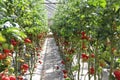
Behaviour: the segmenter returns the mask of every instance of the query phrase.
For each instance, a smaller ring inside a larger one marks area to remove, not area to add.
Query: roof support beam
[[[48,0],[45,1],[48,1],[40,4],[56,4],[54,5],[59,4],[63,4],[65,3],[57,2],[52,2]]]

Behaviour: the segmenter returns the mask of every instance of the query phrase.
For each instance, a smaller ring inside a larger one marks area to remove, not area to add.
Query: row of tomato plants
[[[32,80],[32,76],[34,69],[35,68],[37,67],[36,64],[37,63],[39,58],[40,58],[40,51],[42,50],[42,46],[44,42],[45,37],[47,32],[47,24],[46,15],[44,9],[44,5],[40,5],[39,7],[39,3],[44,2],[44,0],[38,1],[30,0],[17,1],[19,0],[1,0],[0,3],[0,8],[1,6],[0,12],[1,10],[0,17],[0,80],[24,80],[25,76],[25,75],[29,74],[30,75],[29,80]],[[41,65],[41,61],[39,61],[40,63]]]
[[[75,0],[73,1],[70,0],[66,1],[62,1],[63,4],[59,6],[58,4],[58,11],[55,16],[54,21],[52,26],[51,24],[51,28],[54,34],[55,39],[59,48],[61,52],[61,57],[63,58],[66,71],[65,76],[66,80],[68,79],[73,80],[78,80],[82,79],[82,76],[84,75],[84,80],[86,80],[87,78],[86,79],[87,75],[89,80],[98,80],[102,80],[103,78],[103,73],[106,68],[107,70],[108,76],[104,76],[109,80],[120,80],[120,58],[119,60],[120,52],[119,48],[120,35],[119,30],[120,32],[120,20],[118,15],[120,14],[120,4],[119,6],[120,1],[108,0],[95,0],[97,1],[89,0]],[[88,71],[86,74],[83,74],[85,62],[88,66]]]

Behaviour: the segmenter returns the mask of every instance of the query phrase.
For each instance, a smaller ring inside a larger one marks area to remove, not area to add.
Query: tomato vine
[[[47,32],[47,17],[45,13],[46,13],[44,5],[38,5],[43,2],[45,1],[43,0],[21,0],[1,0],[0,3],[0,67],[2,67],[0,70],[0,80],[4,78],[8,78],[11,80],[10,78],[12,77],[12,78],[20,80],[24,78],[23,77],[27,72],[28,71],[30,75],[30,79],[28,80],[32,80],[32,75],[38,59],[38,56],[37,56],[40,52],[42,46]]]
[[[113,80],[113,78],[115,79],[114,75],[111,73],[114,73],[114,70],[118,69],[120,67],[118,62],[115,60],[119,60],[119,56],[120,50],[119,51],[120,32],[119,34],[120,28],[120,21],[119,17],[120,13],[120,4],[119,6],[120,1],[108,0],[76,0],[72,1],[70,0],[66,0],[64,4],[60,5],[57,10],[55,15],[53,24],[51,27],[57,42],[60,47],[60,49],[62,52],[61,54],[63,58],[69,57],[71,59],[70,63],[73,64],[75,59],[74,60],[74,56],[77,56],[76,60],[77,58],[78,63],[71,65],[66,64],[67,67],[70,67],[65,69],[73,73],[68,75],[71,80],[79,80],[80,78],[79,76],[82,74],[81,69],[82,65],[81,64],[81,57],[80,57],[84,52],[86,56],[88,56],[92,54],[90,53],[94,53],[95,57],[91,63],[91,58],[88,58],[88,73],[90,69],[91,71],[91,67],[95,69],[92,73],[93,74],[94,74],[94,79],[96,80],[97,78],[100,80],[102,79],[102,71],[100,71],[106,69],[110,70],[109,75],[109,80]],[[74,50],[73,54],[66,55],[66,52],[64,52],[64,49],[70,49],[68,48],[73,48]],[[75,75],[77,74],[78,78],[77,79],[71,75]],[[77,66],[78,68],[74,70],[71,69],[71,67],[73,68]],[[90,80],[92,75],[90,74],[87,75],[89,75],[88,78]],[[66,40],[69,45],[65,45]],[[83,37],[83,31],[85,35]],[[78,72],[74,74],[75,71]]]

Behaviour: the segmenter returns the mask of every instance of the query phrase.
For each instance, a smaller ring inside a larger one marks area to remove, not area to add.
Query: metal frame
[[[56,4],[54,5],[59,4],[63,4],[65,3],[57,2],[52,2],[48,0],[45,0],[49,2],[40,3],[43,4]]]
[[[52,0],[51,1],[49,0],[45,0],[45,2],[40,4],[45,4],[46,9],[48,13],[48,18],[50,18],[54,15],[54,11],[57,10],[56,7],[58,3],[58,5],[61,4],[65,4],[61,2],[52,2]]]
[[[56,8],[50,5],[46,4],[46,6],[52,9],[56,9]]]

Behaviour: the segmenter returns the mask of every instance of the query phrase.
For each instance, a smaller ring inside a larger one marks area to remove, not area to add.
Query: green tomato
[[[3,43],[2,46],[3,49],[8,49],[9,44],[5,43]]]
[[[14,49],[14,46],[13,45],[9,45],[9,49],[12,50]]]
[[[102,71],[102,67],[99,67],[98,70],[99,73],[103,72]]]
[[[11,64],[11,60],[9,59],[5,59],[4,62],[5,65],[10,65]]]
[[[66,78],[65,80],[72,80],[70,78]]]
[[[113,52],[114,56],[119,57],[120,55],[119,53],[115,52],[114,53]]]
[[[9,70],[9,72],[13,73],[14,71],[14,67],[11,67],[7,70]]]

